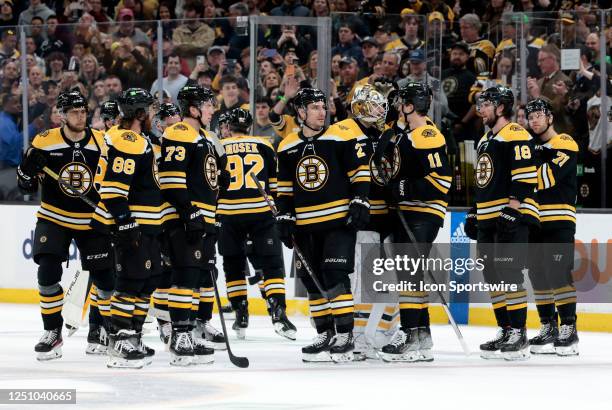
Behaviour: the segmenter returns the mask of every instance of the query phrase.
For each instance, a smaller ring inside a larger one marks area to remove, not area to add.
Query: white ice
[[[240,369],[232,366],[225,351],[215,352],[215,364],[180,368],[172,367],[154,328],[145,337],[145,342],[158,351],[153,364],[142,370],[113,370],[105,368],[105,358],[85,356],[87,328],[80,329],[74,336],[64,339],[63,358],[47,362],[36,362],[33,347],[41,334],[42,326],[38,306],[0,304],[0,388],[61,388],[77,390],[77,406],[68,405],[64,407],[149,409],[166,408],[238,409],[326,409],[331,408],[370,409],[416,408],[497,409],[611,409],[610,390],[612,386],[612,334],[581,332],[580,337],[580,357],[533,357],[525,362],[484,361],[475,354],[478,344],[492,337],[496,331],[492,328],[462,326],[462,331],[473,352],[470,357],[464,356],[451,328],[445,325],[432,326],[435,358],[433,363],[407,364],[387,364],[375,361],[337,365],[333,364],[303,364],[300,355],[300,347],[310,342],[315,333],[304,316],[291,318],[298,327],[298,340],[293,342],[276,335],[267,317],[252,317],[245,342],[236,340],[230,328],[231,342],[236,355],[249,357],[249,369]],[[231,329],[231,319],[226,322]]]

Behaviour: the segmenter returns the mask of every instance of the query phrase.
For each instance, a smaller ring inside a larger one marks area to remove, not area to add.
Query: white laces
[[[177,347],[181,348],[185,348],[189,350],[193,350],[193,340],[190,333],[188,332],[180,332],[177,336],[178,340],[177,341]]]
[[[390,343],[391,345],[395,346],[399,346],[405,343],[407,339],[407,334],[403,331],[400,328],[394,335]]]
[[[57,330],[47,330],[43,335],[40,340],[41,343],[50,344],[56,340],[58,334]]]
[[[570,337],[573,332],[574,326],[572,325],[561,325],[560,330],[560,334],[559,338],[561,339],[565,339]]]

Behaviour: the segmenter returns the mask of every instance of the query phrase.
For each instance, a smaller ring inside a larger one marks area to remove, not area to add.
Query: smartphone
[[[227,59],[227,69],[226,67],[227,72],[232,73],[234,73],[237,61],[236,59]]]
[[[77,67],[77,58],[74,56],[73,55],[70,59],[68,67],[68,71],[76,71]]]
[[[287,65],[285,73],[288,76],[294,76],[295,74],[295,66],[294,64],[291,64]]]
[[[203,55],[198,55],[196,59],[196,64],[199,65],[205,64],[205,56]]]
[[[266,58],[272,58],[276,56],[278,54],[276,49],[267,49],[263,51],[263,57]]]

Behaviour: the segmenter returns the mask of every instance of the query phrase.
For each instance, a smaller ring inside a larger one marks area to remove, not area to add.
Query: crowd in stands
[[[600,87],[602,64],[611,73],[612,11],[608,10],[601,27],[601,8],[609,6],[607,1],[510,0],[408,0],[386,1],[316,0],[247,0],[243,2],[207,0],[0,0],[0,187],[14,180],[14,170],[21,158],[24,138],[21,111],[28,109],[28,138],[47,128],[59,126],[61,118],[54,104],[60,91],[77,87],[89,100],[90,121],[94,128],[104,128],[99,113],[101,104],[130,87],[144,87],[157,97],[161,77],[164,101],[174,102],[181,87],[194,82],[211,88],[220,95],[217,116],[224,111],[248,103],[250,92],[256,92],[255,133],[280,140],[297,125],[286,123],[286,133],[271,126],[271,121],[291,113],[290,100],[300,87],[317,85],[317,31],[310,27],[280,26],[263,27],[256,33],[250,33],[247,18],[251,15],[313,17],[332,17],[330,108],[332,121],[344,119],[348,115],[351,92],[357,84],[372,83],[387,91],[408,81],[427,81],[435,92],[434,116],[445,121],[445,135],[455,143],[478,140],[485,131],[473,105],[479,92],[489,84],[504,83],[518,92],[522,80],[526,81],[527,100],[542,96],[552,101],[556,130],[571,134],[579,142],[585,174],[599,172],[602,122],[609,117],[599,109],[609,91]],[[561,49],[580,49],[579,70],[561,70]],[[258,35],[256,85],[247,81],[250,68],[250,38]],[[518,41],[522,33],[527,41],[527,71],[518,76]],[[21,32],[25,33],[26,84],[22,82]],[[161,42],[163,53],[163,73],[157,73],[157,53]],[[592,188],[584,195],[598,205],[599,200]],[[600,33],[605,31],[605,55],[600,53]],[[516,120],[525,123],[524,111],[519,107]],[[0,200],[12,197],[0,189]],[[27,96],[27,107],[21,105],[24,90]],[[612,143],[612,125],[607,138]],[[160,23],[163,35],[158,37]]]

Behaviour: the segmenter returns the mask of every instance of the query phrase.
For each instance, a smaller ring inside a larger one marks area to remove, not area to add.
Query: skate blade
[[[352,351],[344,353],[335,353],[331,354],[331,358],[334,363],[342,363],[353,362],[354,360],[354,355]]]
[[[575,356],[579,355],[578,344],[576,344],[569,346],[555,347],[555,352],[557,356]]]
[[[191,365],[193,361],[194,357],[195,356],[181,356],[175,355],[171,353],[171,359],[169,363],[170,365],[180,367],[185,367]]]
[[[62,353],[61,346],[57,347],[49,352],[37,352],[37,360],[40,361],[48,361],[58,359],[62,357]]]
[[[296,340],[296,330],[291,330],[293,329],[287,330],[283,330],[283,326],[279,323],[275,323],[274,325],[274,329],[277,334],[290,340]]]
[[[236,332],[236,335],[239,340],[244,340],[246,337],[246,328],[238,328],[233,330]]]
[[[154,356],[145,356],[143,360],[146,367],[152,364]]]
[[[505,361],[524,361],[529,359],[530,355],[529,351],[529,347],[525,347],[525,348],[518,351],[506,352],[502,352],[502,355]]]
[[[106,355],[107,353],[107,346],[95,343],[88,343],[85,354],[90,355]]]
[[[65,324],[65,328],[67,329],[67,336],[70,337],[76,333],[79,328],[71,325]]]
[[[419,357],[418,361],[425,362],[430,362],[434,361],[434,358],[432,352],[431,354],[431,349],[422,349],[420,350],[419,351]]]
[[[191,364],[194,365],[210,364],[214,363],[214,354],[210,354],[208,355],[195,355]]]
[[[332,359],[329,353],[330,352],[325,351],[324,352],[320,352],[315,354],[308,354],[302,353],[302,361],[306,363],[315,362],[332,362]]]
[[[364,361],[368,358],[367,357],[366,353],[362,352],[353,352],[353,361]]]
[[[145,364],[143,360],[144,359],[129,360],[117,357],[110,356],[107,362],[107,368],[115,368],[138,369],[142,369]]]
[[[218,350],[223,351],[227,349],[225,342],[213,342],[209,341],[209,342],[214,349],[214,350]]]
[[[482,359],[489,360],[502,360],[503,358],[502,354],[501,354],[500,350],[492,351],[490,351],[480,350],[480,356]]]
[[[419,359],[419,352],[410,352],[402,354],[391,354],[382,352],[378,352],[380,357],[384,362],[417,362]]]
[[[556,354],[555,349],[553,343],[548,343],[550,344],[542,345],[531,345],[530,348],[530,352],[537,355],[539,354],[543,355],[550,354]]]

